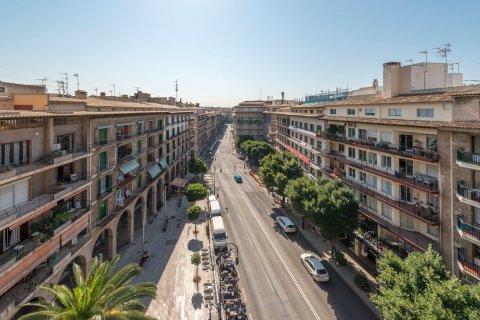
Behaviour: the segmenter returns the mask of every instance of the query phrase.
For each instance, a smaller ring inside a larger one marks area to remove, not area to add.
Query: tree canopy
[[[200,174],[205,173],[208,171],[208,167],[205,161],[197,157],[192,157],[189,162],[188,165],[188,171],[193,174],[197,175]]]
[[[244,141],[241,145],[241,149],[243,149],[248,157],[249,160],[253,160],[255,163],[259,163],[260,160],[264,157],[269,154],[274,154],[275,152],[275,148],[270,144],[266,142],[261,141],[247,140],[248,141]]]
[[[298,213],[304,216],[308,216],[308,213],[306,209],[306,206],[309,201],[313,201],[317,196],[318,192],[318,186],[315,181],[309,178],[304,176],[297,179],[288,181],[285,191],[285,194],[289,200],[294,210]]]
[[[261,180],[266,186],[268,188],[275,188],[280,195],[285,196],[284,192],[288,181],[296,179],[303,176],[303,171],[298,163],[297,158],[288,151],[281,152],[283,153],[270,154],[264,157],[260,162],[261,166],[259,172],[259,176]]]
[[[378,260],[378,264],[380,289],[378,294],[372,295],[371,299],[379,309],[383,318],[387,320],[454,319],[480,319],[480,285],[464,285],[457,278],[449,276],[442,262],[441,256],[430,248],[424,253],[415,252],[409,254],[404,260],[389,250]]]
[[[187,186],[186,195],[189,202],[192,202],[204,199],[207,197],[208,191],[206,187],[202,184],[200,183],[192,183]]]
[[[190,207],[189,207],[187,211],[187,216],[189,220],[193,221],[198,219],[202,210],[201,209],[199,206],[195,205]]]
[[[239,136],[236,142],[236,148],[238,149],[242,149],[241,145],[243,142],[252,140],[253,141],[255,140],[253,136],[247,135],[241,135],[243,136]]]
[[[305,210],[309,213],[309,217],[313,224],[319,227],[323,237],[332,241],[338,236],[344,233],[352,233],[358,225],[358,202],[351,190],[343,186],[342,182],[338,179],[319,178],[316,183],[318,191],[316,196],[313,200],[305,202]]]
[[[120,256],[116,256],[110,261],[99,263],[98,258],[94,257],[91,263],[90,273],[84,276],[78,264],[73,264],[73,271],[76,287],[71,289],[64,285],[55,285],[51,287],[38,287],[49,292],[56,298],[51,302],[42,302],[28,303],[24,306],[36,307],[38,310],[22,316],[18,319],[26,320],[31,319],[64,319],[68,320],[85,319],[155,319],[144,314],[145,306],[138,300],[144,298],[155,298],[157,289],[155,283],[142,283],[130,284],[131,281],[142,273],[143,269],[136,264],[129,264],[114,273]]]

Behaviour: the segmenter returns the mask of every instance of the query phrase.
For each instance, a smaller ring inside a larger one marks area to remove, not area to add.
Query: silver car
[[[325,282],[329,281],[329,275],[327,271],[323,265],[320,260],[316,255],[309,253],[305,253],[300,256],[302,262],[309,273],[315,281],[320,282]]]

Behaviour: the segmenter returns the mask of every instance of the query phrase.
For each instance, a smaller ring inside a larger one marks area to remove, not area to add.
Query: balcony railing
[[[465,186],[463,181],[458,181],[457,184],[457,194],[464,198],[470,200],[480,203],[480,189],[474,188],[472,188]]]
[[[96,147],[100,147],[109,145],[117,141],[117,138],[108,138],[106,139],[100,139],[96,140],[94,144]]]
[[[392,196],[369,185],[347,177],[340,168],[334,170],[324,167],[321,170],[332,177],[336,177],[342,180],[346,184],[358,190],[392,206],[404,212],[421,219],[430,224],[436,225],[439,224],[439,214],[435,210],[437,209],[428,209],[416,204],[409,203],[402,200],[396,199]]]
[[[98,172],[101,173],[102,173],[114,168],[116,165],[114,160],[112,159],[105,164],[105,167],[101,168],[100,163],[98,167]]]
[[[62,150],[55,150],[44,154],[39,157],[38,160],[39,163],[48,164],[52,164],[57,163],[60,158],[75,154],[83,154],[91,151],[91,146],[89,145],[82,145],[70,149]]]
[[[331,133],[327,131],[320,131],[316,134],[330,140],[349,144],[354,145],[358,145],[370,148],[370,149],[379,151],[410,158],[419,158],[423,160],[432,161],[439,161],[439,154],[437,151],[430,149],[424,149],[412,146],[399,145],[395,145],[390,143],[381,141],[379,142],[366,139],[359,139],[351,137],[347,137],[343,134]]]
[[[107,196],[109,195],[117,189],[112,185],[107,187],[102,191],[103,190],[100,190],[97,192],[98,196],[98,198],[102,199]]]
[[[117,162],[118,164],[122,164],[127,162],[135,158],[136,155],[131,152],[129,153],[123,153],[117,154]]]
[[[458,257],[458,261],[460,264],[463,271],[473,276],[478,279],[480,279],[480,266],[477,265],[473,262],[469,261],[465,259],[459,254]]]
[[[464,221],[461,217],[457,217],[457,228],[465,235],[475,240],[480,243],[480,227],[475,226]]]
[[[420,189],[427,192],[439,192],[439,186],[437,178],[420,173],[416,172],[414,176],[407,176],[399,171],[396,171],[363,161],[347,157],[345,155],[331,151],[327,151],[323,153],[331,158],[356,167],[357,168],[397,181],[415,188]]]
[[[117,134],[116,136],[116,140],[119,141],[127,140],[132,138],[136,136],[132,133],[128,133],[130,134]]]
[[[466,163],[480,166],[480,154],[474,153],[473,153],[459,149],[457,151],[457,161]]]

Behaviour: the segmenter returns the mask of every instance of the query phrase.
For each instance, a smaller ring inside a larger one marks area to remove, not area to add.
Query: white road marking
[[[244,288],[241,289],[244,297],[244,303],[247,303],[247,299]]]
[[[260,222],[257,216],[253,213],[254,211],[250,204],[247,200],[244,194],[238,190],[247,205],[250,210],[250,214],[253,216],[263,233],[274,250],[274,251],[291,278],[306,303],[314,316],[316,320],[321,320],[320,316],[319,316],[308,298],[293,275],[290,269],[287,265],[283,258],[280,254],[277,248],[269,236]],[[238,186],[235,187],[239,190]]]

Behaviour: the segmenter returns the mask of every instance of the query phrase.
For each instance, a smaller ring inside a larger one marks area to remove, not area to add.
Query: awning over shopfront
[[[98,125],[97,128],[97,129],[101,130],[99,129],[107,129],[112,128],[112,125]]]
[[[133,160],[124,165],[120,167],[120,171],[124,174],[126,174],[139,167],[139,164],[137,160]]]
[[[161,159],[160,162],[161,169],[164,170],[168,168],[168,163],[165,161],[167,160]]]
[[[171,182],[171,186],[176,186],[180,188],[186,187],[185,186],[187,183],[188,182],[187,179],[180,178],[176,178]]]
[[[159,165],[157,164],[155,164],[155,165],[149,168],[148,171],[149,176],[153,179],[161,173],[161,169]]]

